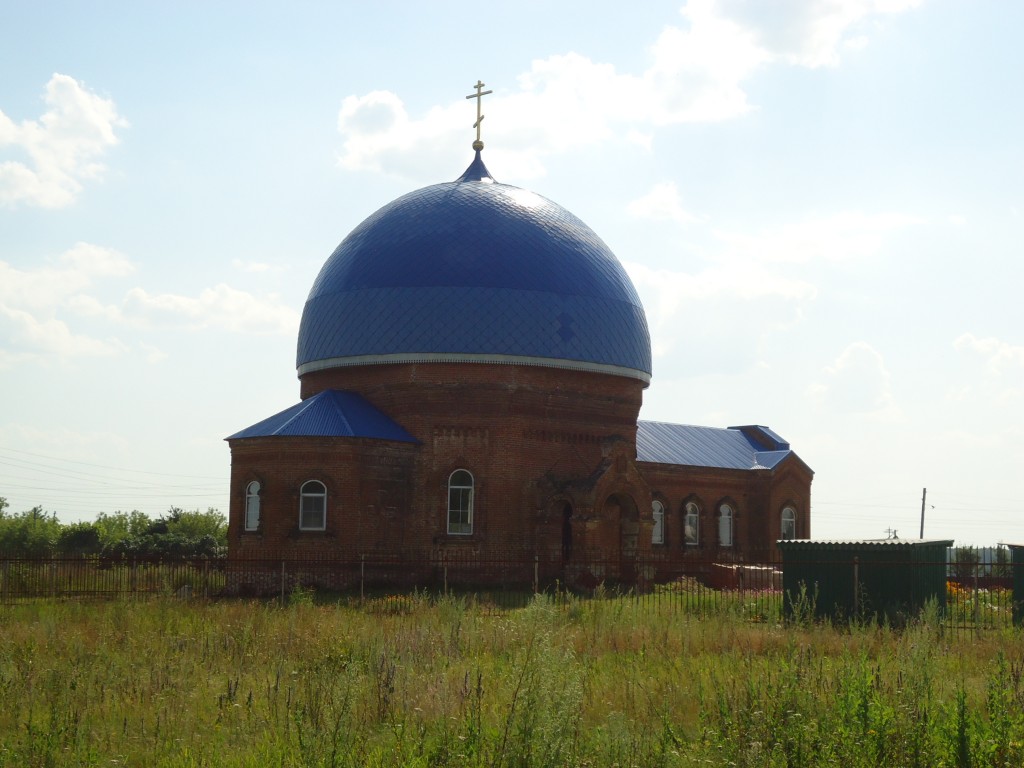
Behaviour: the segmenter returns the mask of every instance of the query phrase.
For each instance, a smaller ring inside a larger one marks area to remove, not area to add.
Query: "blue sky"
[[[936,0],[550,2],[208,3],[192,2],[24,3],[0,0],[0,244],[0,493],[16,511],[39,505],[69,521],[124,508],[159,515],[171,506],[228,509],[229,452],[222,438],[298,401],[294,338],[305,297],[322,263],[346,234],[374,210],[408,190],[457,177],[472,158],[474,104],[464,98],[478,78],[495,92],[484,101],[485,162],[498,180],[535,190],[571,210],[596,230],[628,268],[647,310],[655,357],[641,418],[717,426],[760,422],[782,434],[813,469],[812,526],[814,537],[917,537],[923,487],[929,488],[925,535],[978,544],[1024,540],[1024,300],[1024,55],[1016,38],[1024,22],[1024,3]]]

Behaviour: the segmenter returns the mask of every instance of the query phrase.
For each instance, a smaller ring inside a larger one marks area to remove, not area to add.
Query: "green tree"
[[[119,542],[127,539],[144,535],[152,523],[148,515],[137,510],[129,512],[118,511],[112,514],[101,512],[96,519],[95,524],[100,534],[101,544],[104,548],[112,547]]]
[[[10,514],[5,511],[0,515],[0,551],[16,556],[27,557],[42,557],[54,554],[61,527],[55,513],[47,514],[40,505],[20,513]],[[5,499],[4,507],[8,506]]]
[[[56,544],[56,551],[63,555],[92,555],[99,554],[103,548],[100,531],[95,522],[84,521],[62,526],[59,532]]]
[[[976,575],[980,561],[980,555],[977,549],[971,546],[961,546],[955,548],[952,563],[952,573],[954,578],[960,582],[965,582],[971,579]]]
[[[106,555],[123,558],[164,558],[213,557],[220,556],[226,550],[226,519],[217,509],[186,511],[178,507],[171,507],[166,514],[155,520],[136,518],[127,533],[123,524],[118,528],[124,535],[106,542],[103,550]]]
[[[199,539],[205,536],[211,536],[222,545],[226,546],[227,521],[224,515],[214,508],[208,508],[206,512],[195,511],[184,511],[173,507],[167,519],[167,533],[177,535],[187,539]]]
[[[995,549],[995,558],[991,568],[991,573],[994,577],[1008,579],[1013,577],[1013,568],[1009,548],[1004,546],[1000,546]]]

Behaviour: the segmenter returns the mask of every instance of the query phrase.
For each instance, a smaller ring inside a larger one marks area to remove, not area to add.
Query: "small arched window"
[[[450,475],[448,485],[448,534],[468,535],[472,534],[473,522],[474,480],[470,472],[462,469],[455,471]]]
[[[696,502],[691,501],[686,503],[684,509],[684,544],[688,546],[699,546],[699,507]]]
[[[792,540],[796,538],[796,510],[791,506],[787,506],[781,512],[780,538],[784,540]]]
[[[259,529],[260,525],[260,498],[261,484],[257,481],[251,481],[246,488],[245,507],[245,514],[244,529],[247,531],[255,531]]]
[[[665,512],[664,505],[659,500],[654,500],[652,506],[653,525],[652,532],[652,544],[664,544],[665,538]]]
[[[326,530],[326,487],[322,482],[311,480],[306,482],[301,486],[300,497],[300,530]]]
[[[729,547],[733,546],[733,532],[734,510],[729,504],[723,503],[719,509],[719,545],[723,547]]]

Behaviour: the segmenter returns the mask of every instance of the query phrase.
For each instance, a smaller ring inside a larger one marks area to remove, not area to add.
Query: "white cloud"
[[[667,220],[682,224],[688,224],[698,221],[698,217],[685,209],[682,204],[682,200],[675,182],[664,182],[656,185],[644,196],[627,204],[627,213],[637,218],[657,220]]]
[[[774,60],[810,68],[839,65],[843,50],[860,50],[868,44],[868,33],[879,18],[904,12],[920,6],[923,0],[776,0],[768,4],[761,0],[707,0],[696,4],[709,7],[711,15],[731,19],[754,36],[759,47]]]
[[[114,102],[89,91],[73,78],[55,73],[47,84],[45,99],[47,110],[38,120],[25,120],[17,124],[0,110],[0,150],[12,148],[27,156],[27,160],[5,160],[0,163],[0,204],[9,206],[21,203],[48,208],[63,207],[73,202],[82,188],[82,182],[99,178],[105,169],[98,159],[118,140],[114,129],[128,125],[118,114]]]
[[[716,3],[705,0],[692,0],[681,11],[689,23],[687,29],[666,26],[651,49],[653,63],[640,79],[642,104],[647,106],[643,118],[657,125],[685,122],[704,122],[731,119],[751,110],[742,82],[770,59],[767,53],[756,44],[756,35],[721,13]]]
[[[139,286],[120,293],[121,299],[108,298],[118,279],[132,274],[135,268],[128,258],[112,249],[80,242],[45,266],[24,271],[0,260],[0,338],[4,341],[0,357],[0,369],[35,358],[76,358],[118,355],[130,351],[133,347],[116,338],[100,338],[82,328],[117,327],[123,332],[130,326],[143,327],[166,326],[193,330],[214,328],[236,332],[294,334],[298,326],[298,314],[273,296],[262,298],[222,285],[202,291],[196,298],[171,294],[151,294]],[[138,342],[134,348],[141,350],[147,360],[154,363],[167,355],[147,342]]]
[[[1010,343],[994,337],[978,337],[971,333],[963,333],[954,340],[953,348],[968,361],[962,368],[962,380],[952,382],[947,388],[946,399],[952,406],[949,412],[958,416],[964,423],[964,428],[970,431],[1001,432],[1024,431],[1024,346]],[[1015,446],[1020,444],[1014,435],[1010,440]]]
[[[260,273],[270,271],[273,267],[269,264],[258,262],[247,262],[237,258],[232,260],[232,266],[244,272],[255,273]]]
[[[809,387],[808,393],[821,409],[834,413],[864,415],[880,421],[891,421],[899,419],[902,415],[891,392],[890,376],[882,355],[867,342],[855,342],[846,347],[833,363],[822,371],[822,377]]]
[[[767,3],[757,0],[691,0],[680,11],[685,24],[665,26],[650,45],[648,67],[639,73],[620,72],[612,65],[570,52],[532,61],[529,70],[519,75],[513,88],[490,87],[495,91],[483,101],[483,138],[497,166],[513,169],[517,179],[536,178],[544,173],[543,157],[570,149],[616,141],[650,148],[653,129],[670,124],[731,120],[752,111],[744,85],[755,72],[774,64],[814,67],[838,64],[842,51],[864,46],[873,20],[917,6],[917,0],[834,0],[830,3],[801,0]],[[338,128],[344,139],[338,163],[346,169],[385,172],[415,178],[435,178],[465,153],[439,148],[469,145],[474,113],[461,96],[418,117],[411,116],[399,96],[386,90],[345,97],[339,112]]]
[[[977,358],[981,358],[990,374],[998,376],[1008,370],[1015,373],[1024,372],[1024,346],[1014,345],[993,337],[979,338],[970,333],[963,333],[953,343],[955,350],[965,354],[970,354]]]
[[[803,304],[816,298],[816,290],[811,284],[770,272],[762,265],[718,266],[693,274],[651,268],[635,262],[625,262],[624,266],[637,289],[644,306],[652,339],[652,351],[656,358],[664,358],[681,347],[685,348],[688,365],[704,373],[729,372],[745,369],[755,361],[760,340],[765,334],[780,331],[800,321]]]
[[[28,312],[0,304],[0,334],[6,341],[6,349],[0,353],[0,368],[5,368],[13,363],[31,356],[43,355],[64,358],[113,356],[124,351],[124,345],[115,339],[101,340],[72,332],[65,322],[53,317],[39,318]]]
[[[77,243],[74,247],[60,255],[53,263],[35,270],[20,270],[5,262],[0,262],[0,336],[7,341],[1,367],[36,356],[51,356],[67,358],[109,356],[122,353],[126,347],[117,339],[99,339],[73,331],[61,316],[66,313],[83,317],[117,317],[116,308],[105,307],[98,299],[85,293],[94,286],[98,279],[123,276],[131,273],[134,268],[128,259],[116,251],[87,243]]]
[[[163,361],[168,358],[168,354],[156,347],[146,343],[142,342],[138,345],[143,352],[146,360],[149,364],[155,364]]]
[[[804,263],[818,261],[839,261],[867,256],[876,253],[894,232],[921,223],[920,219],[897,213],[868,214],[857,211],[846,211],[827,216],[803,220],[772,230],[752,234],[717,231],[716,236],[729,247],[724,253],[775,262]]]
[[[87,243],[80,242],[57,258],[54,265],[28,271],[20,270],[5,262],[0,261],[0,305],[36,311],[53,312],[58,307],[64,305],[73,297],[94,284],[97,278],[125,276],[135,270],[130,261],[116,251]]]
[[[234,332],[296,334],[300,315],[292,309],[284,305],[274,296],[260,298],[220,283],[213,288],[203,290],[197,298],[173,294],[151,294],[142,288],[132,288],[125,297],[124,313],[125,317],[149,326],[182,326],[194,330],[216,328]]]

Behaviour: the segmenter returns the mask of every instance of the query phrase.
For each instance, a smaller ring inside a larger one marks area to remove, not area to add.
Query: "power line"
[[[205,475],[185,475],[128,468],[94,463],[64,458],[0,447],[0,452],[11,453],[59,462],[112,470],[122,472],[151,475],[162,477],[171,477],[216,480],[221,478]],[[18,460],[16,455],[15,460]]]

